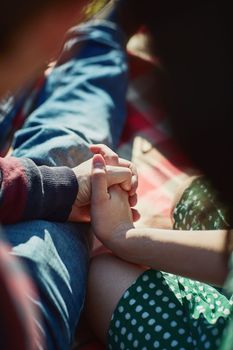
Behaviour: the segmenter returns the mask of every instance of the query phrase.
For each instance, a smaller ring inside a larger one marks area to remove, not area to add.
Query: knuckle
[[[109,157],[112,161],[117,161],[117,163],[119,158],[117,154],[113,153],[114,154],[110,154]]]
[[[125,176],[127,176],[128,179],[131,179],[132,177],[132,173],[130,169],[129,168],[125,168],[124,170]]]
[[[105,176],[106,176],[104,171],[100,169],[100,170],[97,171],[93,173],[92,178],[93,181],[99,182],[100,180],[105,178]]]

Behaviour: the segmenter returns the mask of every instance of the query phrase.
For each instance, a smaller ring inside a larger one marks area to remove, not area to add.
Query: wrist
[[[107,237],[106,240],[105,245],[111,250],[118,256],[122,258],[127,260],[128,252],[127,235],[128,237],[129,232],[135,229],[133,223],[127,222],[123,223],[120,223],[113,231],[110,237]]]

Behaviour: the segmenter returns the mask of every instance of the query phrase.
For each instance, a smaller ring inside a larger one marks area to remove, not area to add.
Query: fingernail
[[[97,161],[94,161],[93,164],[94,168],[105,169],[105,165],[101,162]]]

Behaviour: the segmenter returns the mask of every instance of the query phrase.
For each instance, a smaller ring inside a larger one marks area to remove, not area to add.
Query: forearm
[[[116,234],[112,242],[107,242],[108,247],[117,255],[123,259],[137,264],[141,264],[159,270],[165,271],[209,283],[220,285],[224,282],[227,274],[227,256],[225,253],[227,231],[222,230],[210,231],[182,231],[155,229],[132,229],[126,231],[124,239]]]

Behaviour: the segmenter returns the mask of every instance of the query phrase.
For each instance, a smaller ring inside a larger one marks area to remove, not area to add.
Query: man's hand
[[[107,173],[104,158],[100,155],[95,155],[93,158],[92,181],[91,216],[92,227],[95,234],[100,241],[107,246],[111,248],[111,244],[114,240],[115,235],[124,234],[128,229],[133,228],[133,217],[128,198],[128,193],[118,185],[114,185],[108,188],[107,177]]]
[[[107,186],[109,187],[116,184],[119,184],[123,190],[127,192],[127,195],[129,199],[130,206],[135,206],[137,202],[137,198],[136,191],[138,183],[138,179],[137,172],[135,166],[131,162],[118,157],[119,156],[108,147],[104,145],[91,145],[90,150],[94,153],[100,153],[104,157],[106,164],[106,176]],[[78,181],[79,187],[77,197],[72,207],[71,213],[69,217],[69,221],[79,221],[86,222],[90,221],[90,208],[91,186],[92,158],[84,162],[78,166],[73,169]]]

